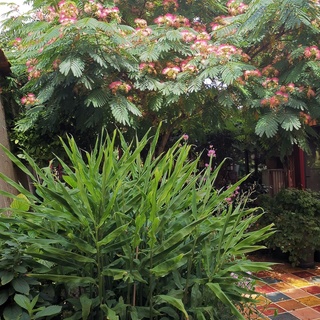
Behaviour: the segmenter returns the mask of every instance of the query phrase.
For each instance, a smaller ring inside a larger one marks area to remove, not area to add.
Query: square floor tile
[[[287,283],[283,282],[277,282],[279,283],[270,284],[271,287],[277,289],[279,291],[283,292],[283,294],[286,290],[293,289],[297,289],[295,288],[291,285]]]
[[[303,280],[302,278],[295,275],[291,273],[282,273],[284,274],[279,274],[280,279],[284,281],[289,283],[290,281],[299,280],[299,281]],[[307,282],[306,280],[303,281]]]
[[[279,306],[284,309],[288,311],[296,310],[298,309],[305,308],[306,306],[300,302],[295,300],[289,300],[285,301],[282,301],[275,303]]]
[[[257,286],[255,289],[256,292],[261,293],[267,293],[276,292],[277,290],[268,285],[264,285],[262,286]]]
[[[320,312],[320,306],[313,306],[312,308],[317,311]]]
[[[291,273],[299,277],[304,278],[310,278],[314,276],[315,275],[307,271],[297,271],[299,272],[295,272]]]
[[[272,302],[263,295],[261,295],[256,298],[255,299],[256,302],[254,303],[258,306],[261,305],[266,306],[270,304]]]
[[[290,298],[290,297],[280,292],[271,292],[266,295],[269,300],[273,302],[283,301],[291,299]]]
[[[278,263],[273,265],[271,270],[259,272],[254,274],[260,279],[256,279],[255,286],[257,294],[256,298],[257,313],[253,318],[250,314],[250,319],[261,320],[320,320],[320,263],[316,265],[316,269],[309,269],[293,268],[289,263]]]
[[[266,278],[262,278],[261,280],[266,283],[268,284],[272,284],[281,282],[282,281],[275,278],[269,277],[264,277]]]
[[[297,298],[296,300],[308,306],[315,306],[320,305],[320,298],[315,296],[311,296],[313,295],[307,297]]]
[[[309,293],[314,295],[319,294],[320,294],[320,286],[308,286],[310,287],[305,287],[301,289]]]
[[[254,273],[255,276],[259,278],[270,277],[271,273],[270,271],[260,271],[256,273]]]
[[[312,308],[306,307],[308,308],[305,308],[293,311],[291,313],[299,319],[304,320],[302,319],[313,320],[317,319],[320,317],[320,313],[315,310]]]
[[[275,320],[299,320],[299,318],[298,318],[293,315],[289,313],[284,313],[279,315],[273,316],[271,316],[270,319]]]
[[[310,285],[311,284],[307,281],[301,278],[300,279],[302,280],[292,279],[287,282],[288,283],[293,286],[296,287],[300,288],[305,287]]]
[[[284,289],[283,293],[291,298],[295,299],[298,298],[306,297],[311,295],[306,291],[302,289],[298,288],[293,288],[285,290]]]

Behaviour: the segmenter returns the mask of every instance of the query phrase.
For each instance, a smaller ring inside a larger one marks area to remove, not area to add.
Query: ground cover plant
[[[49,167],[41,169],[26,153],[28,168],[16,157],[6,150],[11,160],[31,178],[36,188],[35,195],[0,173],[1,178],[15,187],[23,195],[18,197],[2,192],[15,199],[9,216],[3,213],[8,209],[1,209],[0,224],[0,279],[0,307],[5,319],[225,319],[249,319],[241,312],[248,306],[256,302],[249,297],[253,292],[252,272],[268,269],[269,263],[253,262],[246,258],[246,254],[260,248],[256,243],[270,235],[272,227],[267,226],[259,230],[248,231],[248,227],[260,217],[252,214],[255,209],[245,209],[243,200],[233,207],[230,201],[240,182],[224,190],[216,190],[213,184],[220,168],[211,171],[212,157],[207,169],[201,173],[197,171],[199,158],[191,161],[187,157],[191,147],[181,139],[162,156],[154,156],[159,134],[159,129],[152,139],[147,135],[128,144],[119,130],[99,140],[91,152],[84,152],[78,148],[72,136],[65,142],[61,141],[67,156],[66,162],[58,159],[63,168],[62,180],[57,179]],[[210,149],[207,156],[215,156]]]

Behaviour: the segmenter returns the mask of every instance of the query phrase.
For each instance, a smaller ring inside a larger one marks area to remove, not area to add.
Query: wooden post
[[[306,188],[306,184],[305,167],[305,155],[303,150],[299,148],[299,167],[300,181],[300,185],[301,189],[305,189]]]
[[[305,165],[305,156],[303,150],[295,146],[294,151],[294,157],[295,177],[295,187],[301,189],[305,189],[306,187]]]
[[[12,179],[16,180],[15,170],[12,162],[0,148],[0,172]],[[9,149],[10,148],[7,130],[4,107],[0,95],[0,144]],[[12,193],[17,193],[15,189],[0,179],[0,189]],[[11,202],[11,199],[0,195],[0,208],[4,208],[9,206]]]

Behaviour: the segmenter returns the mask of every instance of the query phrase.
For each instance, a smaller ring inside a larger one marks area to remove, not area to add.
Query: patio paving
[[[312,269],[293,268],[289,263],[283,262],[279,262],[269,271],[262,272],[256,275],[260,278],[255,287],[255,291],[259,294],[256,299],[259,299],[258,307],[259,315],[250,317],[250,319],[291,320],[320,320],[320,263],[316,263],[316,267]]]

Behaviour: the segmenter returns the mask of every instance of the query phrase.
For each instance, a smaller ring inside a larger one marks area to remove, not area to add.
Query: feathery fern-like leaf
[[[260,117],[258,121],[255,128],[255,132],[258,136],[263,137],[261,136],[266,135],[268,139],[269,138],[273,137],[277,132],[278,131],[278,127],[277,114],[272,112],[270,112]]]
[[[85,65],[84,61],[77,57],[67,57],[64,61],[63,60],[59,66],[59,68],[60,72],[66,76],[69,75],[70,70],[75,77],[80,77],[82,76]]]
[[[245,65],[240,63],[234,62],[229,62],[221,68],[221,75],[223,83],[227,84],[225,85],[229,85],[231,84],[238,78],[243,75],[243,70],[245,69]]]
[[[21,119],[17,122],[16,127],[15,127],[18,132],[25,132],[32,127],[38,119],[44,107],[43,105],[39,105],[28,110],[26,113],[25,117]]]
[[[164,100],[162,95],[155,95],[150,99],[148,104],[150,109],[154,111],[156,111],[160,110],[163,103],[163,99]]]
[[[289,100],[288,105],[289,106],[295,109],[305,110],[307,107],[306,103],[304,101],[295,99],[291,97]]]
[[[301,128],[301,123],[298,116],[296,114],[288,113],[290,112],[285,112],[282,114],[278,114],[278,117],[277,117],[279,124],[280,122],[281,127],[287,131],[292,131],[295,129],[297,130]]]
[[[113,117],[120,123],[126,125],[130,124],[128,111],[125,105],[121,103],[119,103],[119,99],[115,98],[110,102],[110,105]]]
[[[181,32],[178,30],[171,30],[166,33],[166,36],[168,40],[176,41],[181,39],[182,37]]]
[[[91,104],[95,107],[95,108],[104,106],[107,102],[109,99],[109,94],[104,90],[100,88],[98,89],[96,89],[90,92],[85,101],[85,105],[88,106]]]

